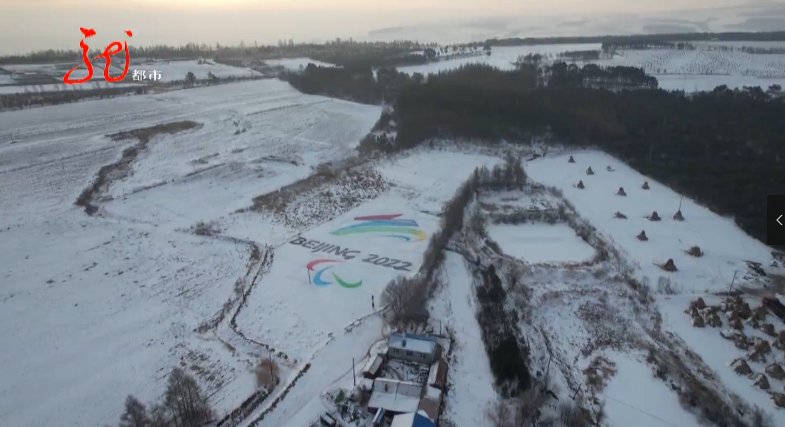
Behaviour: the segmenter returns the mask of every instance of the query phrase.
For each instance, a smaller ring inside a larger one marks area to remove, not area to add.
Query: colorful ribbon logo
[[[407,241],[421,241],[427,239],[427,234],[421,229],[416,221],[411,219],[399,219],[403,214],[385,214],[383,215],[378,215],[355,217],[354,221],[360,221],[360,223],[344,227],[334,231],[331,234],[340,236],[371,233],[378,234],[388,237],[395,238]]]
[[[335,263],[341,263],[344,261],[327,259],[319,259],[311,261],[307,265],[307,269],[311,272],[315,272],[311,277],[311,282],[317,286],[326,286],[333,283],[323,277],[329,270],[333,278],[341,287],[352,289],[362,286],[362,280],[355,282],[351,282],[347,281],[334,272],[331,271]],[[321,265],[325,265],[322,267],[316,268]]]

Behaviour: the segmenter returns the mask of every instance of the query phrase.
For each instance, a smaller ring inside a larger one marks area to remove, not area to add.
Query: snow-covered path
[[[477,322],[472,277],[461,255],[453,252],[446,252],[444,267],[446,284],[441,293],[434,298],[438,310],[434,315],[444,320],[446,327],[453,331],[454,338],[451,362],[449,372],[450,392],[447,397],[445,416],[460,426],[491,427],[492,423],[485,415],[485,408],[496,399],[496,392],[493,387],[493,379],[488,358],[483,343],[481,330]]]
[[[377,315],[372,315],[362,321],[350,331],[339,335],[332,340],[323,348],[318,350],[310,361],[311,367],[297,382],[284,399],[280,401],[276,408],[265,416],[257,426],[284,426],[301,427],[318,418],[319,414],[325,412],[326,408],[321,404],[320,394],[334,384],[347,378],[351,385],[352,358],[354,357],[358,380],[362,376],[361,372],[364,359],[372,345],[382,337],[383,319]]]

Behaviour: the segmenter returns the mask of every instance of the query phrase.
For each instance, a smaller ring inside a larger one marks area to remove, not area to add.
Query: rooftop
[[[396,348],[414,351],[420,353],[434,353],[436,349],[437,343],[435,339],[427,336],[413,334],[399,333],[392,333],[388,339],[388,346],[391,348]]]
[[[422,387],[418,384],[414,383],[382,378],[375,380],[373,390],[368,403],[368,407],[376,409],[381,408],[395,413],[413,412],[417,410],[419,405]]]

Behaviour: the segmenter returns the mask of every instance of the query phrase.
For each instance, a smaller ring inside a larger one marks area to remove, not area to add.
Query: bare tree
[[[196,77],[194,73],[190,71],[186,74],[185,81],[185,86],[188,87],[193,87],[196,82]]]
[[[381,298],[383,304],[389,305],[393,317],[392,322],[397,323],[412,321],[416,322],[427,320],[427,311],[426,307],[427,295],[427,283],[423,280],[419,278],[407,279],[401,276],[399,276],[389,283],[384,290]]]
[[[177,427],[196,427],[201,426],[212,418],[212,412],[195,379],[179,368],[174,368],[169,377],[167,389],[164,395],[164,404],[172,416],[172,422]]]
[[[128,395],[125,404],[125,411],[121,416],[120,427],[146,427],[150,426],[150,422],[145,405],[132,395]]]
[[[168,410],[163,404],[157,404],[151,408],[150,415],[150,427],[168,427],[170,426]]]

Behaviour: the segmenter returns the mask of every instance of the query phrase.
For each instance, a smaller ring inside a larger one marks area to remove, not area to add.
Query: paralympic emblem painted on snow
[[[363,284],[362,280],[355,282],[351,282],[344,279],[333,270],[334,265],[345,262],[341,260],[323,259],[312,260],[307,265],[308,272],[315,272],[311,277],[311,282],[317,286],[327,286],[334,283],[324,276],[329,272],[334,280],[342,287],[350,289],[358,288]]]
[[[419,226],[416,220],[400,218],[403,214],[385,214],[381,215],[375,215],[355,217],[354,220],[360,223],[347,226],[334,231],[331,234],[339,236],[362,234],[375,234],[412,242],[426,240],[427,234]]]

